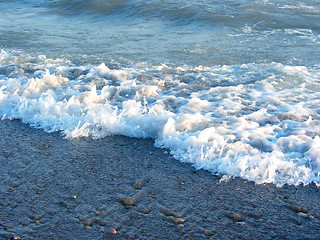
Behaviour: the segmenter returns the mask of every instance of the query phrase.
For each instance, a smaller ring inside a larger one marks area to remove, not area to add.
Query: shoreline
[[[0,125],[1,137],[0,144],[1,177],[0,200],[0,239],[20,238],[25,239],[320,239],[320,191],[316,185],[298,186],[285,185],[279,188],[272,184],[258,185],[239,178],[232,178],[221,182],[221,177],[204,170],[197,170],[189,164],[174,159],[166,150],[155,148],[151,139],[137,139],[120,136],[113,136],[95,140],[87,138],[68,140],[62,138],[59,133],[48,133],[32,128],[18,120],[1,120]]]

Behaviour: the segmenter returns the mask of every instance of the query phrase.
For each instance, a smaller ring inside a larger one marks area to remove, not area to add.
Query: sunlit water
[[[278,184],[320,183],[320,3],[314,0],[296,1],[259,0],[255,1],[182,1],[100,0],[82,1],[78,0],[28,1],[0,1],[0,114],[6,118],[16,118],[49,132],[59,131],[68,138],[87,136],[95,138],[118,134],[134,137],[152,137],[156,146],[170,149],[176,159],[192,163],[195,167],[232,177],[237,176],[260,183],[267,182]]]

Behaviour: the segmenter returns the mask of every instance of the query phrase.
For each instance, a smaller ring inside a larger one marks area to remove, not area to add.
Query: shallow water
[[[0,114],[7,118],[16,118],[49,132],[60,131],[68,138],[87,136],[95,138],[118,134],[140,138],[149,137],[155,139],[156,146],[170,149],[172,154],[179,160],[193,163],[196,168],[203,168],[215,173],[241,177],[258,183],[269,182],[279,184],[320,183],[320,99],[320,14],[320,4],[316,1],[206,1],[142,1],[138,0],[44,1],[31,1],[0,1]]]

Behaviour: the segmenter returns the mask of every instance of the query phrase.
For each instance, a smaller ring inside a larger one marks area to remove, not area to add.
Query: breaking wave
[[[173,156],[182,161],[191,163],[197,168],[203,168],[215,173],[241,177],[258,183],[293,184],[320,183],[320,66],[293,66],[277,63],[212,66],[179,66],[161,65],[153,66],[143,63],[113,68],[107,64],[78,66],[65,59],[49,59],[43,55],[33,57],[12,51],[2,50],[0,54],[0,114],[5,118],[18,118],[34,127],[43,129],[48,132],[59,131],[67,138],[87,137],[98,138],[118,134],[139,138],[153,138],[157,147],[170,149]]]

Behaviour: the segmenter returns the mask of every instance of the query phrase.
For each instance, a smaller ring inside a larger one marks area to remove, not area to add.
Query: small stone
[[[82,224],[85,226],[90,227],[92,226],[92,222],[90,221],[86,221]]]
[[[141,197],[144,192],[142,191],[139,192],[133,196],[129,197],[126,197],[122,195],[123,196],[119,196],[119,201],[120,201],[122,205],[126,207],[135,205],[136,203]]]
[[[247,215],[252,218],[257,219],[261,217],[261,214],[259,213],[248,213]]]
[[[213,230],[206,230],[202,233],[206,236],[211,236],[216,232]]]
[[[108,231],[108,232],[114,235],[118,233],[117,232],[115,228],[112,229]]]
[[[144,214],[148,214],[152,211],[151,210],[150,208],[146,208],[142,210],[142,213]]]
[[[290,209],[295,212],[298,213],[307,213],[308,212],[306,208],[303,208],[296,205],[292,206],[291,205]]]
[[[45,150],[49,148],[50,146],[45,144],[41,144],[38,148],[40,150]]]
[[[29,218],[34,219],[32,220],[36,221],[42,218],[43,217],[42,213],[41,215],[34,215]]]
[[[133,199],[129,198],[121,198],[120,200],[122,205],[127,206],[133,206],[135,203]]]
[[[298,213],[299,211],[300,213],[300,207],[295,205],[296,206],[292,206],[289,208],[293,211]]]
[[[175,224],[182,224],[186,222],[186,219],[182,218],[177,218],[175,219],[174,219],[171,221]]]
[[[17,240],[22,239],[18,236],[11,236],[10,240]]]
[[[308,212],[306,208],[301,208],[302,213],[308,213]]]
[[[141,189],[142,186],[140,182],[135,182],[133,185],[135,189]]]
[[[178,224],[177,227],[179,228],[183,228],[185,226],[182,224]]]
[[[12,186],[14,188],[18,187],[20,184],[21,183],[13,183]]]
[[[149,179],[148,178],[144,178],[140,180],[135,182],[133,185],[135,189],[141,189],[145,184],[149,182]]]
[[[13,240],[17,240],[22,239],[20,237],[10,233],[11,234],[7,233],[9,234],[1,234],[1,231],[0,233],[1,235],[0,236],[5,238],[8,239]]]
[[[231,213],[227,215],[229,218],[235,222],[239,222],[244,220],[243,219],[239,214],[235,213]]]

